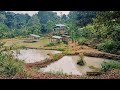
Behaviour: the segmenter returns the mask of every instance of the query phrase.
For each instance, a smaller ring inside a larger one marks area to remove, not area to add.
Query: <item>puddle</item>
[[[84,58],[85,64],[84,66],[80,66],[76,64],[78,59],[79,59],[79,56],[64,56],[64,57],[57,61],[53,63],[52,63],[46,67],[44,68],[40,68],[39,72],[42,72],[40,71],[45,72],[59,72],[63,71],[61,72],[69,75],[73,74],[71,75],[82,75],[86,74],[86,72],[91,71],[95,70],[89,67],[90,66],[94,66],[95,68],[99,68],[100,70],[101,66],[101,63],[106,60],[101,58],[89,57],[85,56]]]
[[[47,58],[48,58],[50,57],[46,54],[51,53],[53,54],[62,53],[61,51],[49,50],[44,50],[30,49],[23,49],[22,51],[21,49],[18,55],[16,50],[15,52],[14,50],[14,54],[13,54],[15,58],[17,58],[21,60],[24,60],[26,64],[27,63],[33,63],[38,61],[45,60]]]

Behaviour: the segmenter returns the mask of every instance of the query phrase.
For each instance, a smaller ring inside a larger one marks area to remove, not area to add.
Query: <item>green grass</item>
[[[59,55],[58,54],[54,54],[53,56],[53,60],[58,60],[59,59]]]
[[[67,50],[63,51],[63,54],[67,55],[71,54],[72,50],[66,49]]]
[[[104,40],[102,43],[101,43],[97,45],[98,50],[100,50],[110,53],[114,53],[115,55],[117,51],[120,50],[120,41],[116,41],[109,39]]]
[[[5,42],[4,47],[8,47],[6,48],[11,47],[11,49],[18,47],[23,48],[21,47],[25,47],[26,49],[26,47],[35,48],[39,48],[44,46],[48,44],[49,44],[49,39],[42,37],[44,38],[40,38],[38,42],[31,43],[27,43],[23,41],[27,39],[25,38],[19,38],[21,39],[17,38],[7,39],[2,39],[0,40],[1,42]],[[14,46],[14,47],[13,48],[13,46]]]
[[[0,69],[1,69],[0,73],[8,77],[14,76],[17,72],[18,73],[24,72],[23,68],[23,64],[25,64],[21,61],[13,58],[12,55],[8,54],[10,55],[6,54],[8,55],[1,53],[0,54]]]
[[[12,55],[12,52],[8,50],[7,53],[3,53],[1,50],[0,55],[0,75],[2,75],[6,77],[12,77],[19,73],[20,74],[21,74],[25,77],[26,77],[26,73],[24,69],[24,62],[14,58]]]
[[[56,50],[61,51],[65,51],[65,49],[63,48],[59,48]]]
[[[61,75],[68,75],[62,71],[64,70],[60,70],[58,71],[52,71],[46,72],[50,74]]]
[[[102,67],[102,71],[106,71],[105,72],[110,69],[120,69],[120,62],[115,61],[111,61],[107,62],[104,61],[101,65]]]
[[[79,43],[82,44],[83,44],[89,40],[83,37],[80,37],[78,40]]]
[[[45,46],[48,47],[55,46],[55,44],[54,43],[50,43]]]

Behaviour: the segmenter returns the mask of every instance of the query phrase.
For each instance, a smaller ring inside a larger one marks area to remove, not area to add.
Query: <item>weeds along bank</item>
[[[21,61],[13,58],[11,51],[7,52],[8,53],[3,53],[3,50],[5,49],[2,48],[4,44],[2,43],[0,43],[0,73],[1,75],[0,76],[4,78],[12,78],[17,75],[19,75],[23,78],[27,78],[27,73],[24,68],[24,62]]]

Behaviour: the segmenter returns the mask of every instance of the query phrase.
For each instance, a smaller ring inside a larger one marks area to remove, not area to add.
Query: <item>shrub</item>
[[[54,46],[56,44],[52,43],[48,43],[50,44],[46,45],[46,47]]]
[[[66,49],[62,48],[59,48],[56,50],[60,51],[64,51]]]
[[[78,65],[83,66],[85,63],[83,60],[84,55],[81,53],[80,54],[80,58],[77,63]]]
[[[0,74],[6,76],[6,77],[10,77],[14,76],[18,73],[20,73],[24,72],[23,66],[23,62],[19,60],[13,58],[12,54],[10,51],[6,53],[0,52]]]
[[[104,62],[100,65],[102,66],[102,71],[106,71],[105,72],[110,69],[120,69],[120,62],[114,61],[110,61],[108,62]]]
[[[78,59],[80,60],[77,62],[78,65],[83,66],[84,65],[84,61],[82,59]]]
[[[53,55],[53,59],[56,60],[60,59],[59,58],[59,56],[60,55],[57,54]]]
[[[47,72],[50,74],[61,75],[68,75],[62,71],[64,70],[60,70],[58,71],[51,71]]]
[[[6,76],[11,77],[9,76],[13,76],[17,73],[23,72],[23,66],[21,62],[19,61],[11,60],[9,60],[5,62],[3,66],[4,67],[3,72]]]
[[[7,56],[2,56],[4,57],[3,60],[2,64],[1,65],[3,69],[2,73],[6,76],[8,77],[13,76],[17,73],[19,73],[23,72],[23,62],[16,59],[15,59],[9,55],[5,55]]]
[[[63,51],[63,54],[68,55],[70,55],[72,52],[72,50],[66,49],[67,50]]]
[[[120,51],[120,41],[115,41],[108,39],[110,40],[106,40],[99,44],[97,46],[98,49],[109,53],[116,53],[119,49]]]
[[[80,37],[78,40],[79,43],[82,44],[83,44],[89,40],[84,37]]]

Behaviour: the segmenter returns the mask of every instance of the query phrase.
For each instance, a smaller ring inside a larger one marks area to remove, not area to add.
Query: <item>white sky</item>
[[[10,11],[16,13],[21,13],[25,14],[26,13],[30,15],[31,16],[39,11]],[[57,12],[57,15],[61,15],[59,14],[62,12],[62,14],[64,14],[68,15],[69,13],[69,11],[58,11],[54,11],[52,12]]]

